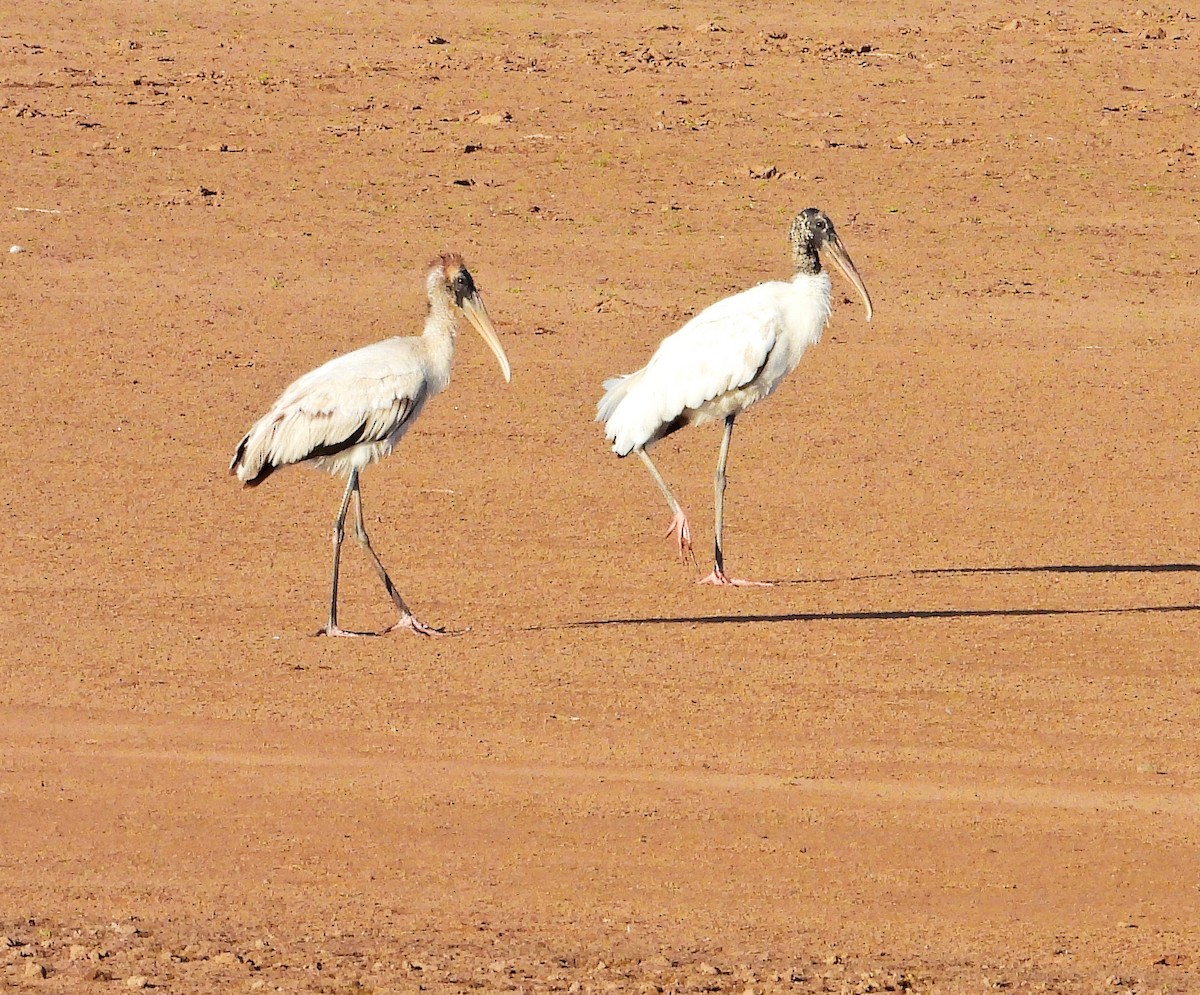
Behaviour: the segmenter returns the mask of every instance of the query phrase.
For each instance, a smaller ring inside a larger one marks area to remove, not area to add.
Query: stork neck
[[[423,333],[425,338],[453,341],[457,333],[457,318],[453,304],[442,294],[430,294],[430,309],[426,319]]]
[[[793,259],[796,276],[805,275],[815,275],[820,273],[822,269],[819,255],[816,249],[810,246],[796,248],[793,253]]]
[[[427,352],[430,362],[429,372],[436,375],[436,385],[430,380],[431,394],[443,389],[448,381],[454,351],[457,328],[456,318],[450,304],[440,295],[430,294],[430,309],[425,322],[422,338],[427,345]]]

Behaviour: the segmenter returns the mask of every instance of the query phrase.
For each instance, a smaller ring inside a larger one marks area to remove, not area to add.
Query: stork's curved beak
[[[509,362],[480,295],[476,292],[467,296],[462,300],[461,307],[464,313],[497,358],[506,382],[511,381],[511,370]]]
[[[866,320],[870,322],[872,315],[872,303],[867,290],[852,260],[835,232],[831,232],[823,244],[832,259],[841,271],[859,293],[866,308]]]

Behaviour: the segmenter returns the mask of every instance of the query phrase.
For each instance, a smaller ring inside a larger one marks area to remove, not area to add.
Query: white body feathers
[[[647,365],[640,371],[605,381],[605,393],[597,407],[597,420],[605,423],[606,435],[619,457],[647,446],[685,424],[701,424],[744,411],[773,392],[785,376],[793,370],[809,346],[818,342],[830,312],[831,283],[823,270],[815,274],[798,273],[790,282],[771,281],[714,303],[662,341]]]
[[[275,467],[303,462],[342,477],[389,455],[430,398],[449,384],[453,342],[433,343],[424,337],[393,337],[344,354],[301,376],[284,391],[271,409],[250,428],[235,458],[236,475],[243,481],[255,479],[266,464]]]

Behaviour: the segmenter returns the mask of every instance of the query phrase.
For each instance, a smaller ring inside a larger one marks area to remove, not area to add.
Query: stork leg
[[[379,577],[400,613],[400,619],[384,632],[388,632],[403,629],[422,635],[430,636],[447,634],[440,630],[427,626],[415,617],[403,599],[371,545],[370,540],[365,528],[362,507],[361,491],[358,485],[358,471],[354,470],[352,474],[355,509],[355,538],[370,559]]]
[[[317,635],[342,636],[354,636],[360,634],[342,630],[337,623],[337,606],[340,553],[344,537],[344,523],[351,497],[357,490],[358,470],[353,470],[350,475],[333,528],[333,553],[330,600],[328,621],[325,627],[318,631]]]
[[[674,515],[664,537],[668,537],[675,533],[681,558],[686,559],[690,556],[695,561],[692,552],[691,532],[687,517],[647,452],[639,447],[637,452],[665,497]]]
[[[751,581],[728,577],[724,571],[723,528],[724,494],[726,487],[726,468],[733,427],[736,414],[728,414],[724,422],[724,432],[717,465],[714,484],[715,521],[714,568],[712,572],[697,583],[721,586],[772,586],[768,583]]]

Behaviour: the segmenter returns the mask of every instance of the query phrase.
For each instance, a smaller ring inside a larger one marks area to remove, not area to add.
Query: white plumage
[[[303,462],[340,477],[389,455],[429,398],[447,386],[450,357],[433,362],[426,338],[393,338],[372,344],[340,356],[303,375],[286,389],[272,407],[249,431],[235,468],[238,478],[253,486],[278,467]]]
[[[663,340],[644,369],[608,380],[596,412],[618,457],[637,452],[661,489],[674,515],[668,534],[676,533],[681,554],[690,553],[692,535],[685,515],[647,453],[648,446],[686,425],[724,420],[725,428],[715,485],[715,569],[703,582],[718,584],[746,584],[725,575],[722,543],[724,474],[734,418],[770,394],[795,367],[809,347],[819,341],[830,312],[831,283],[818,255],[824,249],[860,292],[871,318],[871,299],[827,215],[811,207],[796,217],[789,232],[796,272],[790,281],[771,281],[719,301],[700,312],[677,331]]]
[[[819,341],[830,307],[830,280],[823,272],[794,282],[773,281],[742,292],[707,307],[661,343],[646,367],[636,373],[605,381],[606,393],[598,407],[598,419],[604,422],[615,452],[622,456],[661,437],[661,431],[682,416],[688,424],[702,424],[740,413],[771,394],[798,362],[808,347]],[[633,400],[623,403],[632,392]]]
[[[422,336],[389,338],[342,355],[301,376],[282,393],[271,409],[252,426],[238,446],[229,469],[248,487],[257,486],[277,469],[290,464],[306,464],[349,479],[334,527],[334,551],[329,618],[323,634],[356,635],[337,626],[338,569],[345,517],[352,497],[355,503],[355,537],[367,554],[402,616],[394,626],[425,634],[438,632],[415,619],[370,545],[362,517],[359,473],[368,465],[389,455],[428,401],[449,384],[459,314],[465,315],[495,353],[507,382],[511,369],[483,302],[461,257],[450,253],[434,261],[426,281],[429,310]]]

